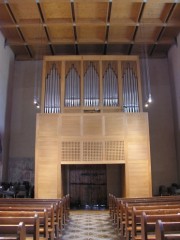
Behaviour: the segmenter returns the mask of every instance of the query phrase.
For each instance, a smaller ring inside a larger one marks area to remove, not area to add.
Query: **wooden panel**
[[[38,9],[36,6],[36,2],[31,0],[26,0],[26,2],[24,5],[24,0],[8,0],[9,4],[12,10],[16,20],[19,23],[39,23],[40,25],[41,20]]]
[[[37,179],[38,189],[37,198],[57,198],[57,188],[58,184],[57,177],[57,164],[47,163],[45,165],[39,164],[41,165],[38,165],[39,170],[38,175],[38,181]]]
[[[45,138],[38,139],[36,144],[38,148],[37,155],[39,159],[39,164],[41,161],[41,164],[50,162],[53,163],[53,162],[57,163],[58,150],[58,146],[59,142],[58,142],[57,138],[49,137],[44,139]]]
[[[86,136],[90,136],[88,135],[93,136],[91,135],[96,136],[102,136],[102,116],[97,114],[91,115],[92,114],[88,114],[83,117],[83,135]]]
[[[62,186],[61,179],[61,164],[125,164],[125,184],[124,188],[126,197],[136,197],[151,196],[152,192],[151,185],[151,168],[150,155],[149,134],[148,117],[147,113],[94,113],[90,114],[80,113],[64,114],[38,114],[37,119],[36,145],[35,190],[35,197],[60,197],[62,191],[60,186]],[[54,185],[48,196],[47,187]]]
[[[102,22],[106,23],[107,15],[107,9],[108,3],[102,2],[84,1],[80,1],[76,3],[75,4],[75,10],[77,14],[76,15],[77,23],[82,22],[80,21],[84,20],[88,21],[86,20],[92,21],[97,20],[95,21],[99,22],[103,21]]]
[[[108,136],[120,136],[124,137],[124,130],[125,132],[124,123],[124,114],[118,113],[120,114],[115,115],[115,116],[113,119],[111,115],[107,114],[105,117],[105,135]]]
[[[126,195],[132,197],[137,197],[141,196],[142,197],[151,196],[152,192],[151,185],[151,169],[150,156],[149,135],[149,131],[147,114],[126,114],[127,127],[126,125],[127,131],[126,139],[127,141],[127,150],[126,154],[127,160],[126,172],[127,190]]]
[[[37,120],[37,134],[40,136],[45,136],[49,138],[49,137],[54,136],[58,136],[57,134],[59,133],[57,132],[58,126],[58,115],[53,114],[49,115],[48,114],[44,115],[39,115],[38,119]]]
[[[75,116],[77,115],[73,116],[74,115],[67,116],[63,115],[62,120],[62,126],[63,126],[61,130],[61,135],[64,136],[80,136],[81,134],[81,120],[80,116]]]

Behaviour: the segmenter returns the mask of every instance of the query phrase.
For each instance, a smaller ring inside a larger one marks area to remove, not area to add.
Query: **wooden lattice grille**
[[[84,142],[83,145],[83,161],[93,161],[97,162],[98,161],[102,161],[103,159],[103,146],[102,142]]]
[[[124,141],[106,141],[105,144],[105,157],[106,161],[110,161],[108,162],[115,161],[123,161],[125,160],[124,147]]]
[[[69,142],[62,142],[62,148],[61,153],[62,151],[62,156],[61,161],[79,161],[80,159],[80,142],[71,141]]]
[[[125,161],[124,145],[124,141],[85,141],[81,143],[82,142],[76,141],[63,141],[61,147],[61,162],[76,162],[78,163],[82,161],[85,162],[98,162],[105,161],[110,163],[111,162],[116,162]]]

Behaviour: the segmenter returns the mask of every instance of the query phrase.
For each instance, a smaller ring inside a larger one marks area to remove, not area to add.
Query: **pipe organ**
[[[44,57],[42,80],[41,109],[41,113],[37,114],[36,127],[35,168],[35,198],[58,198],[67,193],[68,189],[67,185],[68,181],[64,176],[68,177],[68,173],[63,173],[63,166],[74,165],[79,165],[83,166],[95,164],[114,165],[115,164],[121,166],[121,176],[117,176],[123,190],[123,197],[138,197],[151,196],[152,192],[149,134],[148,113],[142,112],[142,99],[140,75],[139,62],[138,57],[134,56],[60,56],[48,57]],[[111,178],[108,174],[107,179]],[[107,191],[111,192],[111,188]],[[110,174],[114,174],[107,171]]]
[[[111,111],[128,112],[142,112],[142,103],[141,84],[139,70],[139,62],[137,57],[133,56],[95,56],[81,56],[73,57],[73,61],[70,57],[64,57],[59,58],[45,57],[44,62],[44,69],[42,95],[42,101],[41,111],[45,113],[59,113],[70,112],[96,111],[105,112],[111,110]]]

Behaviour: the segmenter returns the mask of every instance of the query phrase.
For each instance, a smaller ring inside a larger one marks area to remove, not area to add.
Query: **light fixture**
[[[152,103],[152,99],[151,94],[149,94],[148,103]]]
[[[146,107],[144,108],[146,108],[150,107],[149,106],[148,102],[147,104],[146,102],[144,106]]]

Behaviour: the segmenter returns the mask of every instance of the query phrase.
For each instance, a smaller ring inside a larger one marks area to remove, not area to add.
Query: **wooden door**
[[[69,178],[71,202],[71,207],[74,208],[104,208],[107,204],[107,182],[106,169],[106,165],[70,165]]]

